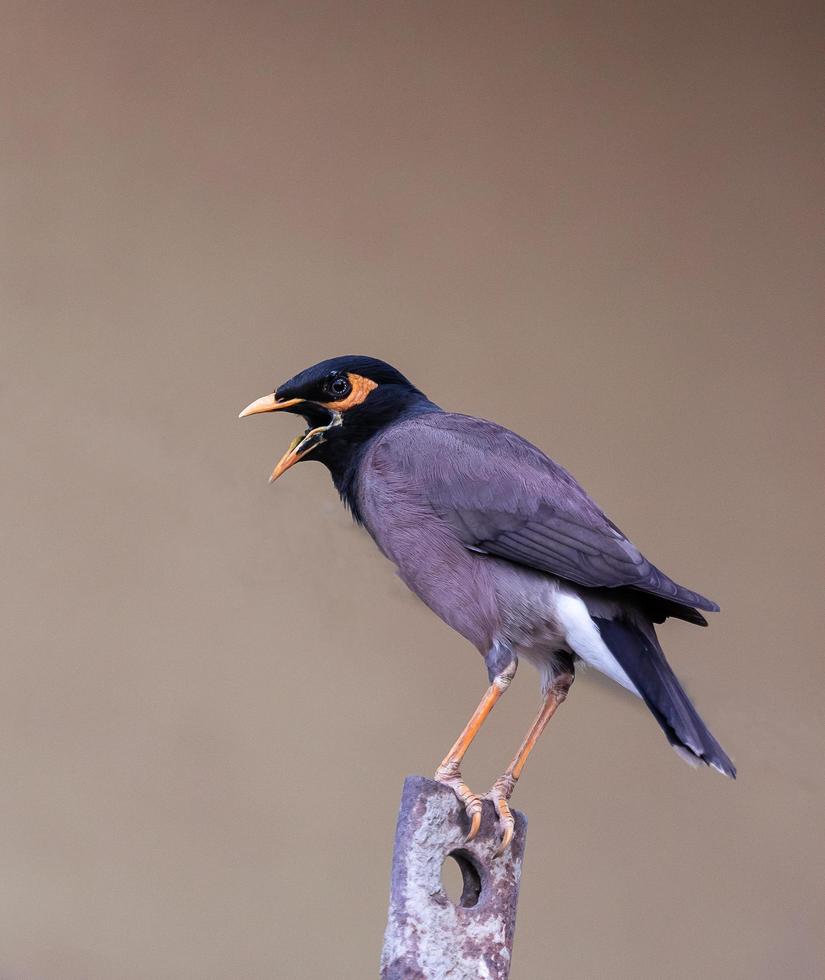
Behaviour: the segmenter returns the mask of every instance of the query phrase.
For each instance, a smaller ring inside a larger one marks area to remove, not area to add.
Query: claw
[[[515,821],[507,801],[513,790],[516,781],[506,774],[494,784],[487,797],[493,801],[496,807],[500,824],[502,828],[501,842],[493,857],[501,857],[510,845],[514,835]]]
[[[514,828],[515,822],[506,799],[500,798],[496,801],[500,822],[503,828],[502,839],[500,844],[494,855],[496,858],[501,857],[510,845],[514,835]]]
[[[471,842],[477,835],[479,831],[481,823],[481,809],[479,803],[479,808],[471,813],[471,824],[470,829],[465,839],[465,843]]]

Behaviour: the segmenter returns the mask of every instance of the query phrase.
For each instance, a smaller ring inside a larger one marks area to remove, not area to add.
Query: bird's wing
[[[415,494],[423,495],[428,506],[455,531],[465,547],[538,569],[589,588],[635,588],[679,605],[717,611],[719,606],[702,596],[675,583],[650,563],[604,514],[569,473],[527,441],[495,423],[463,415],[433,412],[395,427],[377,444],[372,465],[392,468]]]

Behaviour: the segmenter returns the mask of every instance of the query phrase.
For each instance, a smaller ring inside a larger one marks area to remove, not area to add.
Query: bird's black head
[[[274,480],[296,463],[304,459],[318,460],[328,467],[336,485],[348,504],[353,508],[352,483],[360,455],[369,440],[388,425],[408,416],[438,409],[396,369],[381,360],[365,356],[349,355],[323,361],[301,372],[277,388],[273,395],[264,396],[245,408],[240,417],[264,412],[285,411],[303,416],[307,423],[307,430],[296,437],[273,471],[270,480]]]

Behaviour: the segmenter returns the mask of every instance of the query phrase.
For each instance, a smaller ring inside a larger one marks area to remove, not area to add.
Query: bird
[[[534,745],[570,690],[578,667],[592,667],[643,700],[677,753],[696,766],[705,764],[734,779],[736,767],[705,725],[666,659],[654,628],[670,617],[707,627],[703,612],[718,612],[717,603],[675,582],[650,562],[565,469],[524,438],[492,421],[443,410],[390,364],[370,356],[348,355],[320,361],[244,408],[240,418],[277,411],[300,415],[308,427],[293,440],[269,476],[272,483],[299,462],[316,460],[326,466],[344,505],[395,567],[403,582],[442,620],[472,644],[485,660],[488,685],[475,711],[436,771],[434,779],[452,788],[465,809],[469,842],[479,832],[483,798],[493,801],[500,831],[497,854],[503,854],[512,841],[515,821],[508,802]],[[465,782],[460,769],[467,750],[492,709],[510,685],[521,659],[538,669],[541,689],[541,707],[510,764],[485,795],[476,794]]]

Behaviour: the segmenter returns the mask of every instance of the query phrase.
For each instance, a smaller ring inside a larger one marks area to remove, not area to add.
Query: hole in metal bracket
[[[449,898],[456,905],[463,908],[471,908],[477,906],[482,888],[481,876],[474,860],[466,851],[459,850],[449,853],[442,866],[442,884]],[[455,862],[461,878],[460,884],[456,879],[455,868],[451,862]],[[460,886],[462,890],[460,897],[456,898]]]

